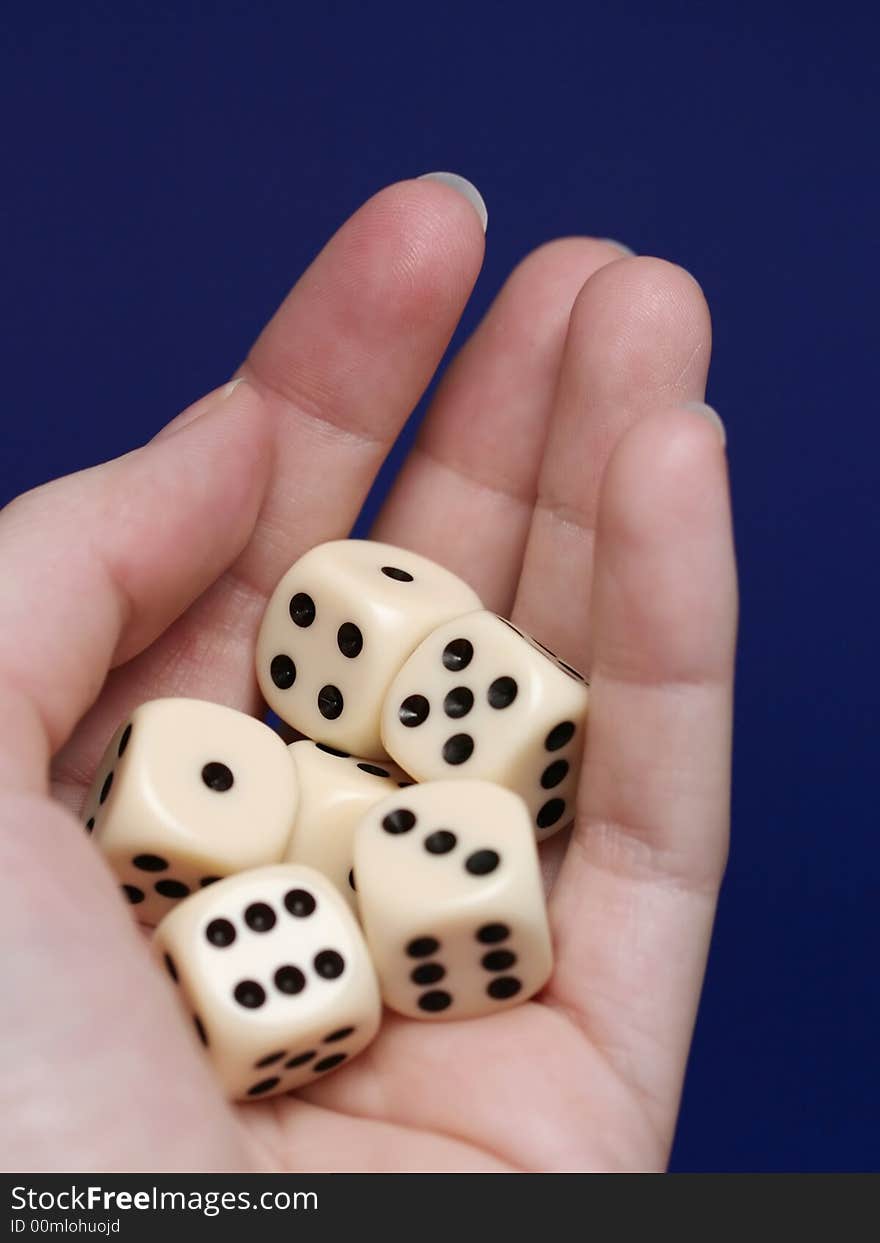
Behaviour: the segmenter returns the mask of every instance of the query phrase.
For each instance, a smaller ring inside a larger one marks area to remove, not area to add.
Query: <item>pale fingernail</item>
[[[221,391],[218,398],[218,401],[224,400],[240,385],[246,382],[245,377],[238,377],[229,382]]]
[[[626,245],[611,238],[598,239],[605,244],[615,248],[625,257],[636,257],[636,252]]]
[[[161,439],[179,432],[204,415],[216,409],[241,385],[247,382],[245,377],[238,377],[210,393],[182,412],[164,427],[160,431],[153,439]]]
[[[685,404],[684,408],[705,416],[715,427],[721,440],[722,446],[726,446],[727,442],[726,429],[722,419],[714,408],[704,402],[693,401]]]
[[[438,171],[421,175],[418,179],[433,180],[457,190],[471,205],[479,218],[484,235],[487,229],[488,213],[484,199],[473,183],[461,176],[450,172]]]

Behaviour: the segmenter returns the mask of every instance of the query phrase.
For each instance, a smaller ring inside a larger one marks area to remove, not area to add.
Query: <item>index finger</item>
[[[275,426],[275,472],[253,539],[238,568],[240,576],[267,596],[292,562],[315,543],[348,536],[385,456],[431,380],[469,298],[484,255],[482,224],[472,204],[458,191],[438,182],[417,179],[388,186],[363,205],[335,234],[296,284],[257,340],[240,371],[262,395]]]

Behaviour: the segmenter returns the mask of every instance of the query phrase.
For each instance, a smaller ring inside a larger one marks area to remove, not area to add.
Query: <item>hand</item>
[[[6,1170],[566,1170],[662,1169],[668,1157],[726,849],[736,591],[723,441],[713,414],[701,407],[710,351],[708,314],[699,287],[684,271],[658,259],[626,258],[610,243],[571,237],[541,247],[519,265],[441,383],[417,442],[379,515],[374,536],[427,554],[465,577],[487,602],[592,676],[591,712],[578,818],[569,842],[556,837],[545,850],[557,968],[541,999],[484,1020],[419,1024],[389,1015],[379,1040],[350,1067],[297,1096],[234,1107],[224,1101],[107,868],[75,816],[112,728],[142,700],[187,694],[261,713],[251,654],[264,603],[284,570],[311,545],[347,535],[388,448],[438,366],[482,263],[483,235],[473,208],[451,187],[420,179],[385,188],[346,222],[296,285],[237,373],[245,381],[204,397],[139,450],[18,497],[0,517],[0,786],[0,928],[5,1045],[0,1074]]]

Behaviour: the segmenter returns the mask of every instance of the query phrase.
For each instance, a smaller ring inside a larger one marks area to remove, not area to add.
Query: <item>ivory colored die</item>
[[[296,779],[284,742],[264,723],[228,707],[195,699],[169,698],[147,702],[136,709],[110,741],[83,809],[83,818],[119,879],[139,921],[153,925],[165,916],[177,900],[227,874],[281,860],[293,824],[297,800]]]
[[[420,782],[458,777],[491,780],[519,794],[526,801],[538,838],[546,838],[572,822],[584,743],[589,687],[582,676],[512,624],[490,612],[481,610],[443,625],[426,638],[403,665],[391,685],[383,707],[382,734],[387,753]]]
[[[257,642],[256,665],[258,681],[267,703],[280,718],[308,737],[363,757],[384,758],[379,722],[382,701],[398,668],[414,649],[438,624],[482,606],[474,591],[455,575],[421,556],[388,545],[362,540],[341,540],[317,546],[301,557],[281,579],[267,606]]]
[[[352,1059],[368,1045],[380,1028],[381,1002],[376,975],[355,917],[331,882],[310,867],[282,863],[231,876],[180,903],[157,927],[153,948],[171,978],[229,1098],[244,1100],[269,1097],[310,1083]]]
[[[303,740],[289,745],[289,753],[295,767],[299,797],[296,816],[285,856],[286,861],[303,863],[319,870],[331,880],[356,913],[355,878],[352,872],[354,828],[370,807],[396,790],[413,784],[406,774],[387,760],[384,765],[359,759],[321,743]]]
[[[497,1012],[527,999],[543,986],[552,971],[552,950],[532,821],[521,798],[500,786],[478,781],[446,781],[423,784],[399,792],[372,808],[355,832],[354,859],[362,924],[387,1005],[404,1015],[422,1019],[463,1019]]]

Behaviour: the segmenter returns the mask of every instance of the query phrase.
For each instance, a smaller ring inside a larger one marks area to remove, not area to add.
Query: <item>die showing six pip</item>
[[[372,541],[344,540],[313,547],[283,576],[267,605],[256,645],[256,676],[269,708],[305,738],[288,747],[270,726],[231,708],[192,699],[160,699],[141,704],[112,736],[82,813],[140,922],[157,927],[152,943],[227,1094],[237,1100],[261,1099],[302,1086],[351,1061],[379,1032],[382,1004],[419,1021],[467,1019],[506,1009],[535,995],[551,975],[552,953],[536,843],[572,822],[586,724],[588,687],[581,675],[523,632],[489,611],[465,582],[422,556]]]

